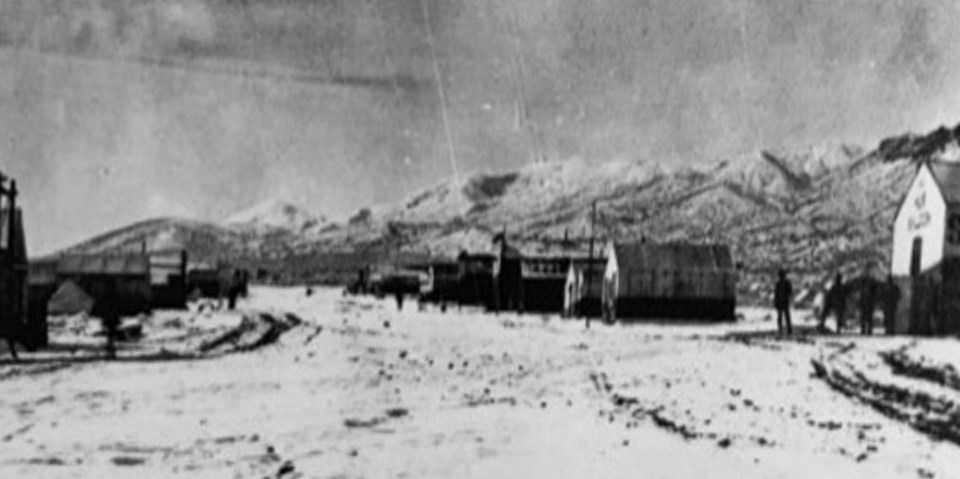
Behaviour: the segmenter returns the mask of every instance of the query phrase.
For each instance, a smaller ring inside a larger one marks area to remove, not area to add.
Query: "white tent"
[[[94,300],[90,295],[74,282],[68,280],[62,284],[52,296],[48,303],[48,313],[51,315],[74,315],[82,312],[89,313],[94,304]]]

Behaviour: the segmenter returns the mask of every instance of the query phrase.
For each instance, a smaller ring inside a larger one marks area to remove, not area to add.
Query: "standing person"
[[[841,333],[844,325],[847,295],[846,294],[846,287],[843,283],[843,276],[839,271],[835,277],[834,281],[826,296],[823,309],[821,313],[820,322],[818,329],[822,331],[826,331],[826,319],[831,312],[836,315],[837,325],[836,332]]]
[[[115,286],[111,283],[107,283],[105,292],[101,297],[96,300],[91,311],[92,315],[99,318],[102,322],[104,332],[106,336],[106,349],[107,357],[112,360],[116,358],[116,346],[115,342],[118,335],[121,315],[120,303],[121,299],[115,292]]]
[[[869,274],[866,278],[861,290],[859,301],[861,328],[862,335],[872,335],[873,327],[873,316],[875,305],[877,290],[876,282]]]
[[[896,328],[896,315],[897,307],[901,297],[901,293],[893,278],[892,274],[888,274],[885,292],[882,300],[883,304],[884,327],[887,335],[893,335]]]
[[[783,269],[778,270],[778,280],[775,286],[774,305],[777,311],[777,320],[778,332],[782,334],[785,330],[787,335],[792,334],[792,327],[790,313],[790,302],[793,295],[793,290],[791,282],[786,278],[787,272]]]
[[[228,299],[228,310],[234,310],[236,307],[237,299],[241,292],[241,277],[239,271],[235,271],[232,282],[228,287],[227,293]]]
[[[395,298],[398,310],[398,311],[402,311],[403,301],[403,293],[399,287],[395,290]]]

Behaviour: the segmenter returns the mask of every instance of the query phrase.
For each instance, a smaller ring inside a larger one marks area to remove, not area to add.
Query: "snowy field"
[[[99,360],[101,338],[76,318],[57,322],[51,351],[23,354],[18,365],[0,357],[0,477],[405,478],[536,478],[627,477],[662,478],[958,477],[960,462],[960,343],[956,340],[813,335],[811,319],[801,320],[796,338],[779,338],[767,310],[743,309],[739,323],[718,325],[644,324],[584,327],[582,322],[541,315],[485,314],[474,310],[418,311],[413,301],[400,313],[391,301],[341,297],[339,290],[322,290],[308,298],[302,289],[256,288],[236,313],[163,312],[142,320],[144,337],[124,344],[117,362]]]

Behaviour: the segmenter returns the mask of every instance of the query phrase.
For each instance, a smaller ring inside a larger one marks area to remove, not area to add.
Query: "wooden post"
[[[17,220],[16,207],[17,209],[16,201],[18,193],[17,184],[15,180],[11,180],[10,187],[8,192],[9,196],[9,208],[8,217],[9,227],[7,231],[8,235],[8,248],[12,265],[15,258],[15,253],[17,245],[15,243],[17,235],[16,232]]]

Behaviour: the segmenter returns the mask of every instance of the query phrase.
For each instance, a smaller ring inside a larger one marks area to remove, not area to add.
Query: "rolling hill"
[[[797,152],[764,151],[717,161],[707,166],[678,168],[650,161],[618,161],[596,164],[580,159],[534,164],[514,172],[471,175],[458,181],[450,180],[410,196],[400,204],[364,208],[342,225],[329,223],[286,202],[267,202],[218,225],[179,219],[148,220],[101,235],[68,250],[72,252],[101,252],[138,248],[145,242],[150,249],[172,244],[184,245],[194,258],[269,261],[281,269],[284,259],[351,253],[353,261],[378,260],[400,249],[450,257],[462,250],[489,250],[492,234],[505,230],[511,241],[529,253],[585,250],[590,231],[592,202],[597,201],[596,235],[600,240],[631,239],[717,241],[731,244],[744,272],[743,291],[762,298],[769,275],[783,265],[798,274],[803,288],[814,288],[839,269],[855,277],[867,263],[884,270],[889,252],[890,232],[897,202],[906,189],[918,161],[930,157],[950,158],[957,149],[959,128],[942,128],[925,135],[908,134],[883,140],[874,151],[843,144],[824,145]]]

